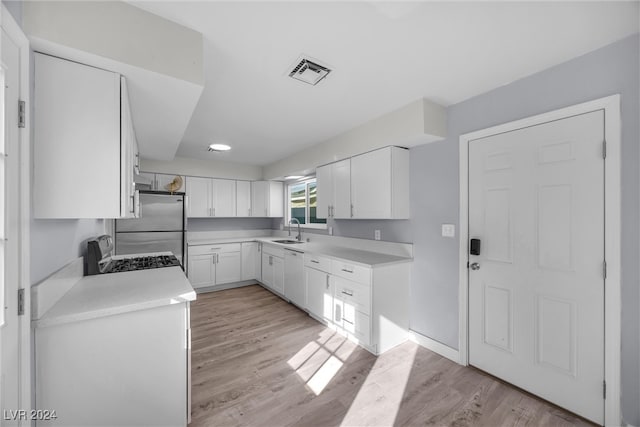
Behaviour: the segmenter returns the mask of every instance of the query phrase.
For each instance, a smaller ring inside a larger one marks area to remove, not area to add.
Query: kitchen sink
[[[281,240],[276,240],[272,241],[275,243],[286,244],[295,244],[304,243],[301,241],[287,239],[283,239]]]

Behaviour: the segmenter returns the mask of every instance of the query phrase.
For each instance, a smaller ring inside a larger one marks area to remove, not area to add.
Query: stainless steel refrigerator
[[[140,217],[133,219],[120,219],[115,221],[115,254],[120,255],[172,251],[184,267],[185,241],[186,218],[185,211],[185,194],[176,194],[153,192],[146,192],[140,191]]]

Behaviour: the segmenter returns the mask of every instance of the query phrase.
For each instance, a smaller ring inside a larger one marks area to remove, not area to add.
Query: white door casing
[[[459,289],[460,319],[459,363],[466,364],[468,355],[473,365],[482,365],[487,357],[473,349],[474,335],[491,344],[482,344],[500,356],[502,371],[515,372],[506,368],[509,351],[524,351],[527,359],[536,365],[533,383],[548,374],[539,371],[555,371],[557,377],[575,377],[567,382],[583,380],[590,382],[594,397],[598,395],[600,404],[592,403],[595,413],[604,405],[603,417],[598,421],[614,426],[620,423],[620,175],[620,130],[619,95],[609,97],[460,136],[460,285]],[[562,176],[560,163],[553,165],[552,160],[570,157],[573,169],[586,150],[575,141],[538,138],[534,144],[541,148],[535,156],[536,167],[550,169],[540,176],[539,196],[531,200],[521,197],[522,193],[539,191],[532,182],[526,191],[515,191],[519,178],[509,177],[506,166],[518,162],[523,153],[500,153],[500,149],[486,152],[482,165],[471,165],[475,150],[474,143],[486,141],[492,137],[554,121],[570,123],[565,118],[582,115],[582,120],[599,114],[604,120],[604,129],[600,131],[600,141],[593,141],[587,155],[601,162],[600,172],[590,170],[573,178],[573,182],[557,182]],[[478,188],[478,170],[495,169],[493,180],[481,197],[491,198],[493,214],[488,215],[488,226],[501,231],[502,240],[483,241],[481,256],[468,255],[470,238],[479,237],[474,235],[474,187]],[[550,210],[540,209],[540,229],[525,225],[523,233],[540,238],[541,245],[528,247],[522,243],[527,240],[513,218],[515,211],[524,210],[523,202],[538,212],[538,205],[554,207]],[[528,250],[534,261],[524,275],[525,297],[520,296],[523,286],[517,287],[515,280],[504,280],[509,274],[509,266],[514,269],[523,250]],[[562,213],[562,206],[579,209],[580,199],[598,192],[605,197],[600,206],[586,212]],[[518,315],[528,318],[528,327],[537,338],[526,345],[517,320]],[[585,298],[604,308],[593,314],[594,320],[582,313]],[[605,349],[596,351],[597,343],[592,343],[590,354],[585,353],[584,342],[592,331]],[[590,237],[599,230],[591,230],[576,236],[578,229],[593,221],[600,221],[600,236]],[[584,358],[591,358],[600,380],[585,378],[584,368],[589,362]],[[557,281],[562,276],[579,276],[578,292],[566,285],[572,280]],[[475,321],[485,304],[491,305],[490,316],[479,323]],[[497,220],[501,205],[506,208],[508,203],[512,213],[502,221]],[[571,257],[563,257],[563,243],[572,240]],[[480,271],[467,271],[467,263],[480,262]],[[606,160],[602,161],[602,139],[606,140]],[[584,185],[585,174],[595,178],[590,185]],[[606,399],[602,400],[603,378],[606,382]],[[607,277],[603,279],[603,262],[606,256]],[[575,336],[574,342],[567,342],[562,334]],[[495,309],[502,304],[509,307],[510,311]],[[478,294],[483,300],[474,307],[472,299],[478,301]],[[504,239],[506,232],[512,233],[513,239]],[[588,260],[588,256],[598,256],[600,261]],[[555,321],[552,325],[546,323],[545,317]],[[596,331],[587,330],[590,321]],[[496,325],[511,325],[500,330]],[[565,395],[573,394],[567,389],[563,389]],[[485,256],[502,261],[485,260]],[[585,390],[581,387],[579,394],[584,396]],[[593,251],[583,249],[600,246]],[[544,273],[537,271],[542,264]],[[591,296],[585,297],[584,292],[591,292]],[[522,306],[528,297],[531,301]]]
[[[0,33],[2,58],[0,65],[5,78],[4,85],[4,102],[3,135],[5,139],[2,150],[4,167],[5,211],[4,235],[0,237],[8,239],[3,242],[5,260],[3,272],[5,281],[4,324],[0,329],[0,371],[2,375],[2,410],[24,410],[27,415],[31,407],[31,377],[30,372],[31,360],[30,309],[29,240],[30,202],[30,118],[26,113],[24,127],[18,128],[18,99],[25,100],[26,111],[29,112],[29,65],[30,61],[29,42],[18,25],[2,3],[0,11],[2,29]],[[26,314],[21,316],[17,315],[18,297],[18,289],[24,289],[24,309]],[[7,420],[8,425],[29,425],[28,421],[23,420],[11,421]]]

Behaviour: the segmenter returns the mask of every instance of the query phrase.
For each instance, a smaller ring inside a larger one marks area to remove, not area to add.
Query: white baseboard
[[[409,339],[413,342],[459,364],[460,362],[459,351],[421,334],[410,329],[409,334]]]

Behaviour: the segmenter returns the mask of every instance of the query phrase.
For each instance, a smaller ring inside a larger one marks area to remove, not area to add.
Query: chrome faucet
[[[291,236],[291,224],[294,220],[298,227],[298,234],[296,238],[300,243],[302,241],[301,230],[301,226],[299,220],[296,218],[292,218],[289,220],[288,227],[288,235]]]

